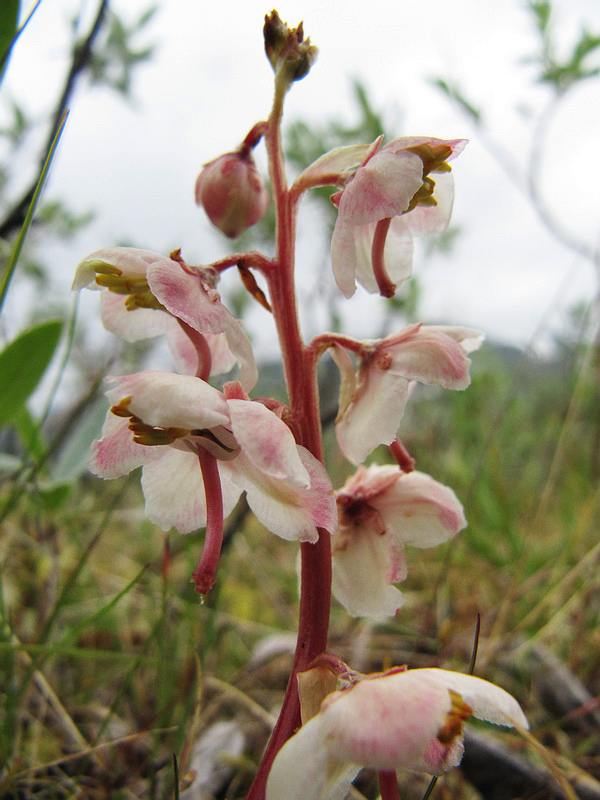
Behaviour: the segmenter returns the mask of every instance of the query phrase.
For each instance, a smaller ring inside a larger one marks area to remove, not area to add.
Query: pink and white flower
[[[339,407],[336,423],[336,433],[339,446],[346,457],[354,464],[359,464],[380,444],[390,444],[395,438],[407,400],[410,381],[416,381],[426,384],[437,384],[450,389],[465,389],[470,383],[468,353],[478,348],[483,340],[483,333],[467,328],[414,324],[384,339],[363,341],[356,349],[359,365],[357,373],[347,351],[336,343],[330,351],[340,370],[341,380]]]
[[[331,252],[333,273],[338,286],[346,297],[354,295],[356,279],[370,292],[378,292],[387,297],[393,296],[398,284],[410,277],[412,265],[412,236],[441,232],[448,226],[453,200],[453,180],[448,162],[464,149],[467,140],[443,140],[430,137],[405,137],[394,140],[380,148],[381,137],[370,146],[355,146],[337,149],[319,159],[299,176],[294,188],[298,193],[312,186],[333,184],[343,187],[332,199],[339,212],[332,239]]]
[[[333,594],[351,615],[378,618],[395,614],[403,603],[403,594],[391,584],[405,580],[407,573],[405,545],[423,548],[432,547],[449,539],[467,525],[462,506],[453,491],[427,475],[416,471],[405,473],[396,465],[372,465],[359,468],[336,493],[339,522],[338,534],[332,539]]]
[[[103,478],[115,478],[141,466],[147,517],[166,531],[172,526],[184,533],[206,526],[206,499],[197,455],[202,448],[217,459],[225,517],[231,512],[242,491],[246,492],[248,503],[260,521],[270,530],[284,539],[315,542],[318,537],[317,526],[335,532],[337,524],[336,506],[330,481],[322,464],[307,450],[296,443],[287,425],[263,404],[249,400],[237,382],[227,384],[222,393],[197,377],[150,371],[110,379],[119,383],[106,393],[111,405],[100,440],[93,444],[91,471]]]
[[[257,379],[257,372],[250,343],[239,323],[222,303],[215,287],[218,277],[211,269],[187,267],[183,262],[148,251],[134,248],[105,248],[93,252],[81,261],[77,268],[72,289],[77,290],[86,287],[107,290],[102,292],[101,313],[104,326],[130,342],[165,334],[179,369],[188,375],[203,371],[200,354],[205,345],[204,357],[209,356],[210,367],[202,377],[229,372],[236,362],[240,365],[240,381],[247,392],[253,387]]]
[[[340,800],[345,797],[352,780],[362,766],[382,771],[408,770],[440,775],[459,764],[463,754],[463,724],[471,715],[496,725],[530,727],[517,701],[500,687],[474,676],[435,668],[404,670],[398,669],[363,677],[349,686],[326,696],[316,714],[284,745],[275,758],[267,781],[266,800]]]

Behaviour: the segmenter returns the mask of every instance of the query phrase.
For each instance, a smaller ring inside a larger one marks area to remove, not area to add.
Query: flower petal
[[[394,440],[406,403],[408,392],[408,381],[391,369],[383,370],[373,368],[365,375],[354,399],[336,426],[336,432],[338,443],[342,452],[348,460],[355,464],[360,464],[379,444],[389,444]]]
[[[339,206],[339,217],[346,225],[360,225],[403,214],[409,206],[411,201],[423,182],[423,163],[417,154],[405,150],[395,153],[387,152],[384,148],[378,152],[362,167],[354,175],[343,191]]]
[[[437,682],[441,685],[460,694],[464,701],[470,705],[473,711],[473,715],[479,719],[495,724],[511,727],[516,723],[522,728],[529,729],[529,724],[520,706],[513,696],[500,687],[479,677],[457,672],[433,668],[419,669],[408,672],[423,674],[427,673],[427,678]]]
[[[95,280],[97,262],[102,262],[119,270],[125,275],[145,277],[148,265],[163,257],[150,251],[135,248],[117,247],[98,249],[87,256],[78,264],[72,286],[72,290],[78,290],[87,286]]]
[[[353,226],[344,223],[338,216],[333,232],[331,244],[331,252],[332,270],[336,283],[346,298],[350,298],[356,291],[355,277],[356,271],[356,251]]]
[[[455,337],[434,326],[421,326],[416,330],[408,328],[396,335],[383,340],[379,348],[381,352],[388,351],[393,361],[389,372],[410,380],[416,380],[425,384],[437,384],[449,389],[465,389],[470,383],[469,367],[471,362]]]
[[[220,465],[221,471],[229,470],[233,481],[242,489],[246,489],[249,506],[262,524],[272,532],[286,540],[316,542],[318,538],[317,527],[325,527],[332,533],[338,525],[332,486],[326,472],[316,459],[304,448],[298,447],[298,454],[311,480],[310,487],[290,485],[289,480],[274,478],[259,471],[243,449],[235,460]]]
[[[274,761],[268,776],[266,788],[266,800],[344,800],[359,767],[346,764],[335,756],[325,744],[322,730],[322,717],[318,716],[310,720],[281,748]]]
[[[141,483],[146,503],[145,509],[146,517],[166,531],[174,527],[183,534],[206,526],[206,500],[200,465],[196,454],[168,446],[152,448],[160,451],[160,459],[156,459],[144,466]],[[240,495],[240,489],[233,484],[228,473],[219,469],[223,501],[224,518],[230,514]]]
[[[131,397],[129,404],[130,411],[148,425],[160,427],[176,427],[192,430],[210,428],[220,425],[229,426],[229,417],[227,405],[220,392],[199,378],[160,371],[149,371],[114,378],[120,385],[106,394],[114,405],[126,397]]]
[[[332,562],[332,591],[337,600],[343,605],[351,616],[363,616],[373,618],[379,618],[395,615],[404,603],[403,594],[395,587],[390,585],[391,581],[400,581],[406,577],[406,564],[403,551],[391,534],[377,532],[368,526],[364,527],[357,527],[344,535],[345,545],[342,550],[334,546]]]
[[[108,291],[103,291],[101,299],[101,317],[104,328],[120,336],[129,342],[133,342],[163,334],[167,334],[180,327],[175,319],[163,310],[137,307],[130,310],[125,306],[127,297]]]
[[[287,425],[271,411],[260,403],[246,400],[230,399],[227,403],[231,419],[231,429],[234,436],[248,458],[257,470],[269,477],[284,479],[294,486],[308,486],[310,482],[309,476],[301,461],[293,435]]]
[[[150,448],[136,444],[133,440],[133,435],[128,426],[129,419],[115,416],[109,410],[103,428],[101,438],[93,442],[89,467],[92,472],[102,478],[113,479],[126,474],[157,456]]]
[[[399,480],[387,491],[381,494],[372,502],[383,517],[387,530],[394,532],[402,543],[424,548],[434,546],[452,537],[467,524],[462,506],[453,491],[424,473],[414,471],[407,474],[402,474]]]
[[[473,676],[437,669],[415,669],[371,678],[359,682],[346,691],[333,693],[324,700],[320,714],[324,720],[321,729],[328,743],[340,759],[377,769],[405,769],[440,774],[459,762],[462,751],[462,738],[458,733],[452,742],[442,748],[438,735],[445,725],[452,703],[449,689],[457,692],[465,702],[471,706],[476,716],[498,724],[511,725],[515,722],[527,728],[527,721],[516,700],[501,688]]]
[[[256,384],[258,375],[250,343],[238,322],[221,302],[219,293],[205,283],[200,275],[191,274],[183,269],[179,263],[164,258],[161,262],[156,262],[148,269],[148,282],[154,294],[171,313],[183,320],[201,334],[214,333],[225,333],[229,347],[240,363],[241,374],[240,380],[247,392]]]

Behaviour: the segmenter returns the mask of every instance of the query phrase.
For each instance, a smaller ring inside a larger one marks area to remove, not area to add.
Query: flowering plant
[[[207,594],[217,580],[224,522],[243,491],[256,518],[276,536],[300,543],[301,569],[299,629],[293,666],[281,712],[249,794],[249,800],[340,797],[361,764],[380,770],[383,800],[394,798],[393,770],[400,768],[440,773],[460,762],[462,723],[472,714],[499,724],[527,726],[517,702],[499,688],[474,677],[436,669],[408,670],[361,676],[326,653],[331,591],[352,615],[378,618],[397,614],[403,597],[394,585],[407,577],[405,545],[427,548],[453,538],[466,524],[462,506],[452,490],[419,471],[396,435],[413,381],[461,390],[470,384],[468,354],[479,346],[483,335],[467,328],[412,325],[382,339],[363,341],[327,331],[305,343],[297,314],[295,250],[297,208],[303,195],[313,187],[330,185],[338,190],[330,197],[338,212],[331,247],[332,272],[343,295],[350,297],[360,285],[389,299],[411,271],[412,235],[442,230],[449,221],[453,195],[450,161],[464,149],[465,141],[412,137],[337,148],[316,160],[288,187],[281,143],[284,97],[295,81],[308,75],[317,53],[300,26],[291,30],[273,11],[265,20],[265,48],[275,74],[275,97],[269,118],[254,125],[238,149],[207,162],[196,181],[196,200],[224,235],[235,238],[261,219],[271,200],[251,153],[264,140],[276,219],[276,252],[272,258],[255,251],[237,253],[202,267],[187,264],[179,250],[167,256],[130,248],[108,248],[93,252],[78,265],[73,287],[102,289],[102,318],[106,327],[130,341],[165,334],[180,373],[153,371],[108,378],[116,385],[107,392],[110,407],[100,439],[94,444],[91,469],[102,478],[114,478],[141,466],[147,517],[163,528],[188,533],[205,527],[203,550],[191,578],[198,593]],[[217,289],[220,274],[237,265],[245,288],[274,316],[289,402],[250,397],[258,377],[249,338],[222,301]],[[340,390],[336,434],[341,453],[359,469],[336,492],[325,465],[317,376],[317,363],[328,349],[340,371]],[[386,445],[395,464],[360,466],[378,445]],[[323,669],[323,659],[329,666],[317,692],[304,690],[307,675]],[[210,380],[237,367],[238,375],[218,389]],[[258,287],[255,272],[266,282],[266,294]]]

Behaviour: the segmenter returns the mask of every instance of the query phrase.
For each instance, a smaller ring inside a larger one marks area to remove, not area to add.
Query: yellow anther
[[[118,404],[112,406],[110,410],[114,415],[122,417],[133,417],[134,415],[130,412],[128,407],[130,402],[132,401],[132,396],[128,396],[120,400]]]
[[[121,275],[122,271],[113,265],[99,259],[97,259],[87,262],[90,266],[95,272],[100,274],[115,275]]]
[[[139,433],[134,433],[133,441],[136,443],[147,446],[169,445],[175,440],[167,434],[164,430],[148,428],[147,430]]]
[[[472,709],[462,698],[458,693],[448,689],[451,700],[451,707],[446,716],[446,720],[444,726],[438,731],[437,736],[438,741],[444,745],[449,745],[458,737],[462,735],[464,722],[468,720],[472,714]]]
[[[418,155],[421,159],[423,163],[423,174],[425,178],[431,172],[446,172],[452,169],[445,161],[452,155],[452,148],[448,145],[431,145],[427,143],[422,144],[407,148],[410,151]]]

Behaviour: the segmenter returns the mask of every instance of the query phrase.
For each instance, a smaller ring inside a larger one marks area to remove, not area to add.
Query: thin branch
[[[78,79],[88,66],[92,56],[94,43],[101,29],[108,8],[109,0],[100,0],[96,16],[87,36],[74,50],[70,67],[61,96],[53,114],[51,127],[41,161],[42,167],[59,128],[66,110],[69,106]],[[0,224],[0,238],[8,238],[13,231],[22,226],[37,185],[37,177],[9,212]]]

